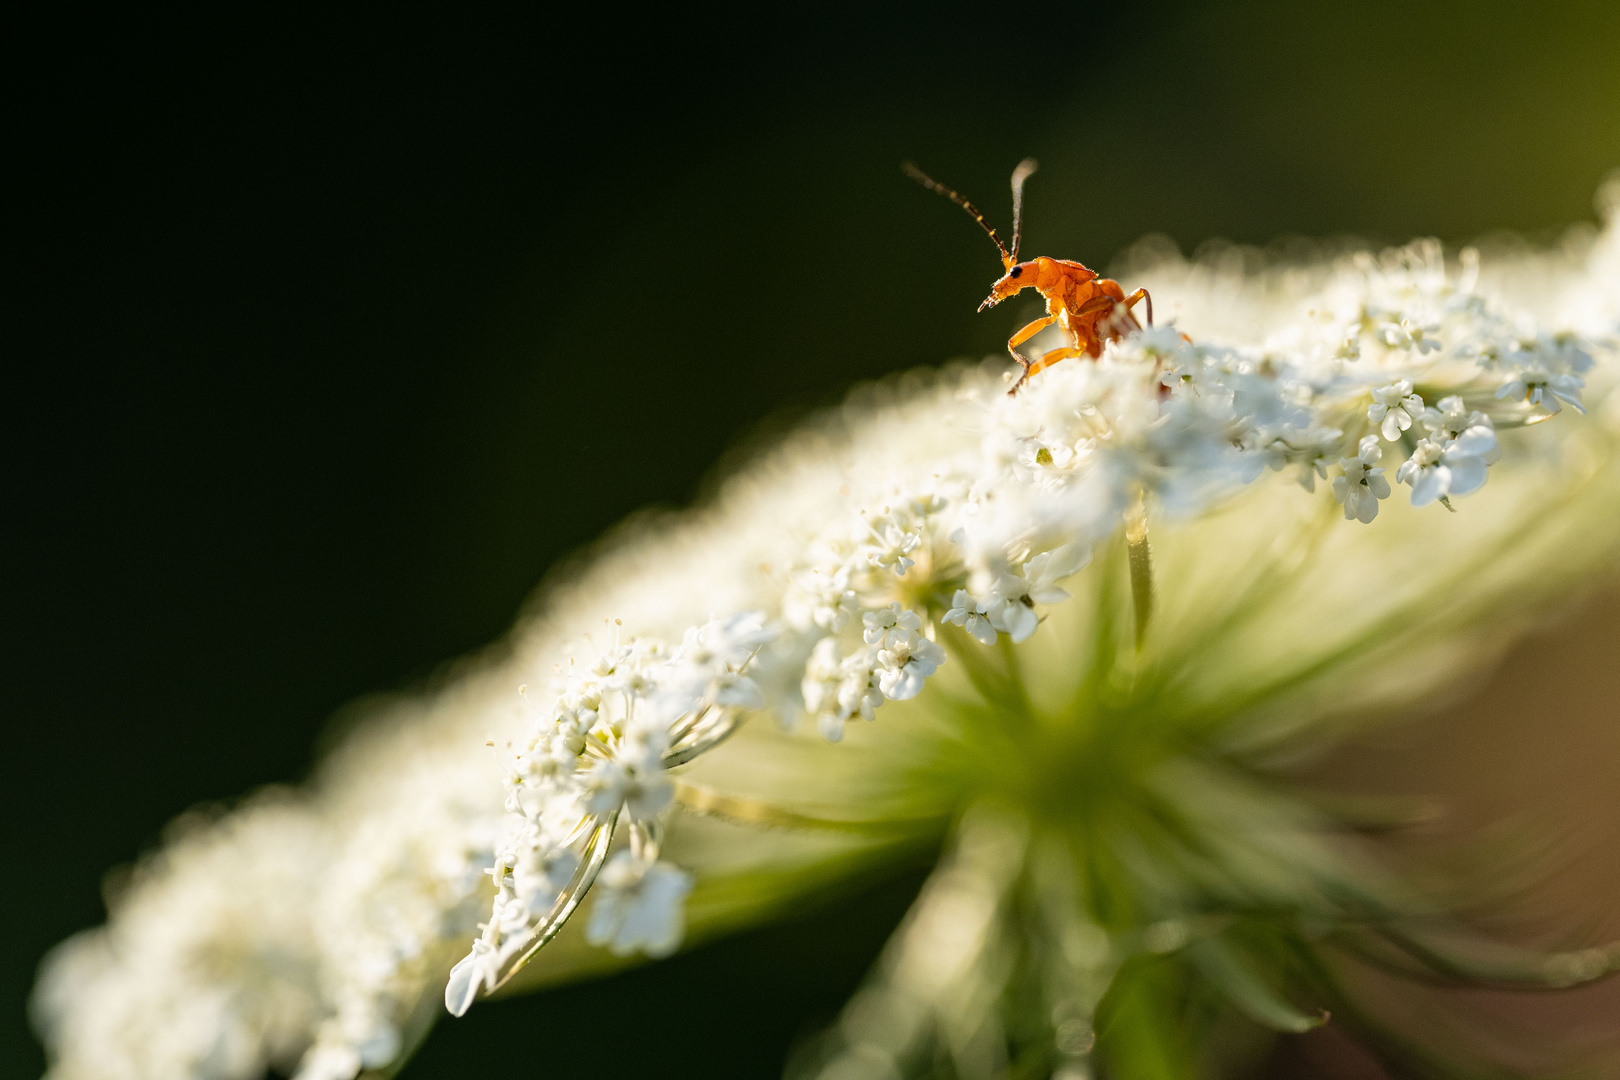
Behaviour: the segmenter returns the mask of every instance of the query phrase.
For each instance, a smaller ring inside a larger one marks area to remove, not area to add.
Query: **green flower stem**
[[[1142,647],[1152,613],[1154,600],[1153,576],[1144,499],[1139,492],[1135,503],[1126,513],[1126,532],[1133,604],[1135,615],[1135,644],[1139,651]]]

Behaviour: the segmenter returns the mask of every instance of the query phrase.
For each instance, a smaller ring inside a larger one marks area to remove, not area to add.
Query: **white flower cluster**
[[[672,804],[673,786],[665,771],[711,749],[733,732],[744,711],[764,708],[764,694],[744,670],[774,635],[758,614],[745,614],[691,628],[677,647],[651,638],[613,644],[586,665],[559,669],[560,693],[534,720],[526,738],[503,749],[509,823],[490,870],[496,889],[492,912],[471,952],[452,969],[445,993],[446,1008],[460,1016],[482,988],[495,989],[555,933],[594,883],[599,891],[586,937],[620,955],[640,950],[656,957],[674,951],[682,937],[681,905],[691,885],[685,873],[658,859],[662,813]],[[627,821],[631,846],[606,859],[618,822]]]
[[[1395,466],[1395,481],[1411,486],[1411,503],[1420,507],[1477,491],[1500,456],[1496,431],[1548,419],[1567,403],[1581,411],[1582,376],[1593,366],[1592,345],[1570,329],[1552,335],[1477,290],[1477,255],[1465,251],[1461,278],[1448,277],[1438,244],[1426,242],[1388,253],[1380,260],[1359,256],[1314,302],[1305,325],[1268,341],[1259,357],[1288,385],[1283,397],[1308,407],[1308,414],[1293,413],[1288,422],[1259,436],[1267,440],[1275,469],[1297,462],[1302,484],[1311,491],[1338,455],[1339,475],[1333,478],[1333,491],[1347,518],[1370,523],[1392,491],[1381,462],[1387,444],[1405,459]]]
[[[1545,334],[1474,290],[1472,273],[1448,278],[1437,244],[1422,242],[1383,257],[1353,259],[1318,295],[1303,300],[1304,317],[1251,346],[1194,342],[1173,328],[1150,329],[1111,344],[1098,362],[1063,364],[1044,373],[1015,398],[966,390],[965,409],[942,419],[962,440],[957,452],[941,460],[887,463],[888,486],[871,491],[849,515],[812,536],[786,579],[781,611],[788,629],[815,637],[802,682],[803,703],[827,738],[838,739],[850,718],[871,719],[883,701],[914,697],[947,654],[934,640],[938,623],[957,625],[983,644],[1026,640],[1039,624],[1039,608],[1067,598],[1058,582],[1088,565],[1093,547],[1120,529],[1126,509],[1143,504],[1172,519],[1196,513],[1266,471],[1292,468],[1307,491],[1327,477],[1347,519],[1371,522],[1393,490],[1378,463],[1389,446],[1407,457],[1395,471],[1417,507],[1478,491],[1501,454],[1495,431],[1536,422],[1557,413],[1560,400],[1579,406],[1580,375],[1593,366],[1592,345],[1571,332]],[[910,483],[891,480],[910,465]]]
[[[162,854],[145,860],[111,906],[112,922],[106,931],[72,937],[54,952],[32,1002],[36,1013],[48,1017],[59,1060],[55,1073],[112,1080],[150,1080],[159,1076],[244,1077],[261,1075],[267,1066],[295,1067],[324,1011],[318,984],[319,946],[313,933],[319,877],[331,860],[331,835],[299,801],[281,795],[257,798],[243,811],[209,829],[196,821],[179,823]],[[229,978],[208,977],[227,970]]]
[[[366,772],[389,783],[359,783],[345,793],[356,801],[324,816],[327,827],[341,838],[328,865],[321,869],[313,922],[320,964],[317,970],[323,998],[331,1004],[297,1070],[298,1080],[349,1080],[362,1070],[387,1066],[421,1033],[411,1015],[424,985],[440,977],[448,957],[443,936],[469,933],[488,897],[482,885],[503,820],[498,808],[490,804],[487,764],[472,757],[446,756],[436,741],[411,746],[415,740],[395,739],[404,744],[382,768]],[[384,764],[375,755],[360,753],[373,766]]]
[[[811,533],[780,579],[779,632],[756,613],[691,629],[679,649],[642,641],[608,649],[568,685],[511,758],[508,803],[515,822],[492,870],[498,891],[483,935],[452,976],[445,998],[452,1013],[465,1011],[482,985],[492,989],[553,933],[597,875],[618,815],[630,819],[632,843],[599,878],[605,891],[587,935],[617,952],[668,953],[678,942],[685,877],[656,860],[659,816],[672,802],[665,768],[694,758],[731,731],[744,710],[766,708],[791,718],[802,704],[826,739],[838,741],[851,719],[872,720],[884,702],[914,698],[947,658],[939,627],[953,624],[984,645],[1024,641],[1037,630],[1041,608],[1068,598],[1059,582],[1084,568],[1134,505],[1173,518],[1192,515],[1270,470],[1294,468],[1308,492],[1335,467],[1332,489],[1347,518],[1371,523],[1392,490],[1378,463],[1388,443],[1410,454],[1395,474],[1418,507],[1477,491],[1500,456],[1496,426],[1522,426],[1554,414],[1561,399],[1575,405],[1593,347],[1570,333],[1544,335],[1446,274],[1438,245],[1423,242],[1374,260],[1354,259],[1286,332],[1252,346],[1197,343],[1170,326],[1145,330],[1110,344],[1099,361],[1054,367],[1011,398],[965,382],[956,413],[939,419],[960,441],[951,454],[885,461],[885,468],[848,477],[848,511]],[[789,647],[759,661],[764,667],[792,664],[800,699],[767,701],[742,670],[778,632]],[[859,494],[849,488],[869,476],[882,480]]]
[[[392,1062],[420,1036],[420,1002],[451,969],[443,1000],[458,1015],[526,963],[594,892],[585,937],[616,953],[667,954],[680,944],[690,876],[660,857],[676,786],[669,772],[719,745],[754,711],[837,741],[851,721],[920,694],[954,652],[1027,641],[1076,575],[1130,522],[1174,528],[1256,480],[1286,469],[1308,493],[1325,480],[1346,518],[1371,523],[1398,482],[1418,507],[1475,493],[1516,448],[1498,435],[1582,405],[1583,392],[1620,328],[1620,236],[1612,222],[1582,263],[1489,287],[1486,266],[1449,275],[1433,243],[1313,269],[1311,288],[1228,287],[1169,270],[1149,283],[1182,317],[1111,344],[1099,360],[1067,361],[1039,374],[1014,396],[976,371],[879,407],[852,410],[847,434],[804,433],[733,481],[715,507],[607,554],[518,642],[514,657],[424,706],[423,719],[354,744],[326,772],[301,819],[320,839],[298,851],[311,864],[252,900],[279,908],[276,920],[186,918],[199,964],[164,960],[162,948],[127,945],[151,920],[126,913],[167,908],[177,896],[215,897],[181,866],[53,963],[38,1002],[57,1080],[106,1075],[106,1060],[140,1061],[127,1076],[252,1078],[269,1063],[310,1080],[343,1080]],[[249,822],[222,826],[217,840],[247,864],[272,852]],[[274,952],[299,973],[255,997],[250,957]],[[545,705],[512,715],[512,690],[549,668],[555,677]],[[1536,321],[1512,301],[1532,277],[1555,293]],[[581,632],[608,611],[624,619],[602,645]],[[482,743],[490,735],[505,786],[504,808]],[[225,1031],[244,1032],[225,1058],[213,1048]],[[244,897],[207,899],[221,917]]]

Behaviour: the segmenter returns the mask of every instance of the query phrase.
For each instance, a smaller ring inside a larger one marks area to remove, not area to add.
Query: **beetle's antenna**
[[[1013,214],[1013,229],[1010,262],[1017,263],[1021,240],[1021,229],[1023,190],[1024,182],[1038,169],[1038,162],[1033,158],[1025,158],[1014,170],[1011,179]]]
[[[957,192],[939,183],[920,170],[912,162],[903,162],[902,169],[906,175],[917,181],[925,187],[942,195],[966,210],[987,233],[997,248],[1006,267],[1011,267],[1015,261],[1004,246],[996,230],[987,223],[982,213],[970,202]]]

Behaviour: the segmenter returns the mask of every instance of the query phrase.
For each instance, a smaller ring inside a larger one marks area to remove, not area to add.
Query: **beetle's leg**
[[[1112,311],[1116,310],[1121,300],[1106,294],[1095,296],[1070,312],[1070,325],[1074,332],[1075,345],[1084,353],[1094,359],[1100,357],[1104,341],[1116,339],[1119,335],[1114,332]],[[1100,315],[1106,312],[1110,313],[1105,319]]]
[[[1138,301],[1146,301],[1147,327],[1153,327],[1153,306],[1150,294],[1145,288],[1139,288],[1124,300],[1124,305],[1128,312]]]
[[[1111,325],[1110,340],[1117,336],[1120,323],[1124,323],[1127,329],[1140,329],[1131,310],[1137,303],[1145,300],[1147,305],[1147,326],[1153,326],[1152,304],[1151,297],[1145,288],[1141,288],[1119,301],[1105,294],[1096,296],[1080,306],[1075,315],[1087,315],[1106,310],[1111,312],[1108,321]]]
[[[1029,363],[1016,351],[1016,347],[1027,341],[1038,333],[1058,320],[1058,315],[1048,315],[1031,322],[1015,333],[1008,341],[1009,353],[1022,364],[1027,367]]]
[[[1017,351],[1017,346],[1027,341],[1041,331],[1058,320],[1058,315],[1049,315],[1033,321],[1016,332],[1008,341],[1008,350],[1012,357],[1019,363],[1023,370],[1019,378],[1008,393],[1014,395],[1031,373],[1031,362]]]
[[[1026,376],[1035,374],[1067,358],[1085,355],[1085,350],[1081,348],[1070,346],[1049,351],[1031,365]]]

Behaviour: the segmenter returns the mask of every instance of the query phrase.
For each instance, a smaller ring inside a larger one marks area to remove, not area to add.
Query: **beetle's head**
[[[990,295],[978,306],[980,312],[992,307],[1013,296],[1025,288],[1036,287],[1040,277],[1040,265],[1041,259],[1018,263],[1010,263],[1003,276],[994,283]]]

